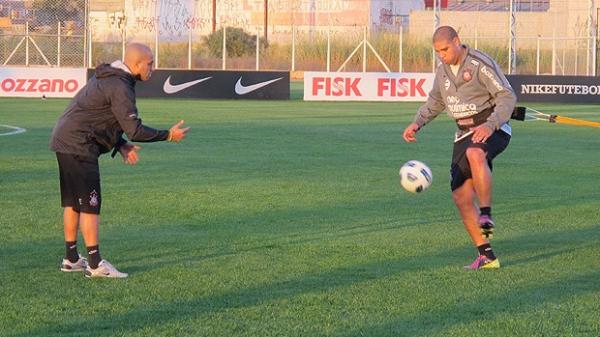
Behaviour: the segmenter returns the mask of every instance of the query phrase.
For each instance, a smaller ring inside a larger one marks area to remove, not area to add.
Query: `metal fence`
[[[0,65],[59,66],[92,66],[121,58],[126,44],[133,41],[146,43],[154,49],[157,68],[172,68],[352,71],[396,71],[427,72],[433,69],[434,55],[430,40],[434,28],[440,25],[451,25],[458,30],[463,42],[493,56],[507,73],[534,74],[595,75],[598,64],[596,55],[598,4],[593,0],[127,0],[38,0],[28,1],[0,0]]]
[[[86,0],[52,0],[14,1],[0,0],[0,66],[15,65],[57,67],[82,67],[85,63],[85,33],[87,28]]]

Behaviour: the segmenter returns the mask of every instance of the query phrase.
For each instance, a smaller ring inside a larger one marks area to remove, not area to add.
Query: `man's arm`
[[[138,113],[136,105],[135,94],[132,88],[125,85],[118,85],[108,90],[110,95],[111,109],[113,113],[129,140],[137,142],[154,142],[167,140],[169,136],[169,130],[159,130],[143,125],[142,120],[138,117]]]
[[[417,125],[419,129],[423,126],[431,121],[437,117],[441,112],[445,110],[446,106],[443,100],[443,98],[439,89],[439,85],[440,71],[438,71],[435,77],[432,89],[429,94],[426,103],[419,108],[412,122]]]
[[[497,130],[510,119],[516,103],[516,96],[510,84],[500,69],[498,65],[494,63],[492,68],[485,65],[482,65],[479,70],[480,71],[479,78],[482,84],[487,88],[494,100],[495,106],[494,110],[487,120],[485,124],[493,130]]]

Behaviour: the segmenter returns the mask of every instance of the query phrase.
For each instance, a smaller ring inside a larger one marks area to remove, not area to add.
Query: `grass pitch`
[[[87,280],[80,274],[61,273],[58,268],[64,250],[56,159],[47,147],[51,129],[68,101],[59,100],[0,99],[0,123],[26,128],[27,133],[0,137],[0,337],[57,336],[338,336],[499,336],[600,336],[600,248],[599,130],[537,122],[513,123],[514,135],[509,148],[495,160],[494,214],[498,227],[493,245],[504,267],[492,272],[466,272],[462,270],[476,255],[451,200],[448,182],[454,124],[444,115],[423,129],[416,144],[405,144],[400,136],[418,105],[386,103],[313,103],[305,102],[140,100],[138,104],[144,123],[164,129],[183,118],[192,129],[182,144],[142,144],[141,162],[133,168],[105,155],[100,160],[104,203],[100,229],[102,255],[131,276],[125,280]],[[398,187],[398,167],[410,159],[424,160],[433,170],[434,185],[422,195],[410,195]],[[596,106],[534,105],[541,110],[600,122],[600,114]],[[80,238],[80,253],[86,251]]]

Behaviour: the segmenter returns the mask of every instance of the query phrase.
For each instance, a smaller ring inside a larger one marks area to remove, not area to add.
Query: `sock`
[[[496,256],[494,254],[490,244],[488,243],[486,243],[477,247],[478,250],[480,255],[485,255],[488,259],[493,260],[497,259],[496,258]]]
[[[87,247],[88,255],[88,261],[89,265],[92,269],[96,269],[97,268],[100,261],[101,261],[101,257],[98,244],[94,246]]]
[[[487,215],[487,216],[491,217],[491,207],[481,207],[480,210],[480,214],[483,215]]]
[[[69,260],[72,263],[76,263],[79,259],[79,255],[77,249],[77,241],[65,241],[66,252],[65,253],[65,258]]]

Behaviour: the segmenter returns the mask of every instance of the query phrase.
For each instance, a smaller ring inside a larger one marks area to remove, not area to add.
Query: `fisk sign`
[[[86,84],[86,69],[82,68],[48,68],[0,67],[0,96],[5,97],[72,97]]]
[[[429,92],[433,86],[434,74],[430,73],[349,73],[305,72],[304,79],[304,100],[331,101],[426,101]]]

